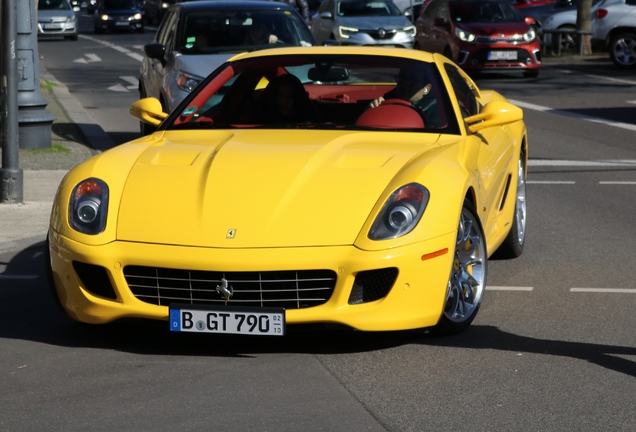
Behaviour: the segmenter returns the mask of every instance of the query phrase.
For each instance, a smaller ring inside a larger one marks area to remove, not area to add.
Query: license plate
[[[488,60],[517,60],[517,52],[515,51],[492,51],[488,52]]]
[[[189,332],[235,334],[274,336],[283,336],[285,332],[285,308],[244,308],[231,306],[223,307],[212,307],[193,305],[175,304],[170,306],[170,330],[177,332]]]
[[[128,26],[129,24],[129,22],[127,21],[119,21],[114,23],[116,24],[114,25],[119,26]]]
[[[62,23],[55,23],[51,24],[43,24],[43,28],[46,29],[59,29],[63,28],[64,24]]]

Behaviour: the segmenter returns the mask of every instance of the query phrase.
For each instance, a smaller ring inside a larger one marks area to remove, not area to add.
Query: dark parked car
[[[101,33],[107,31],[135,31],[140,33],[144,32],[143,12],[139,0],[100,0],[97,4],[94,14],[94,29],[95,33]]]
[[[534,19],[522,17],[508,0],[431,0],[422,10],[416,22],[417,29],[415,47],[422,50],[441,53],[458,64],[466,71],[505,71],[518,70],[523,72],[524,76],[537,77],[541,66],[540,44],[533,26]]]

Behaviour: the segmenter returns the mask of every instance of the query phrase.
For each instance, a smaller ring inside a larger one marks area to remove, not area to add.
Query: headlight
[[[204,79],[195,75],[194,75],[179,71],[176,71],[176,83],[179,88],[185,91],[190,92]]]
[[[415,183],[411,183],[396,190],[389,198],[383,207],[373,225],[369,233],[370,240],[381,240],[400,237],[412,231],[419,221],[427,205],[430,196],[428,190],[421,185]]]
[[[346,27],[344,26],[340,26],[339,29],[339,33],[340,37],[344,38],[348,38],[359,31],[357,28]]]
[[[86,234],[98,234],[104,231],[106,220],[106,216],[108,204],[108,186],[102,181],[95,178],[89,178],[79,183],[73,190],[69,205],[69,223],[73,229]]]
[[[169,7],[170,5],[170,4],[166,2],[162,2],[161,6],[163,7],[161,8],[165,8],[164,9]]]
[[[139,13],[138,13],[134,15],[133,18],[133,19],[137,20],[141,20],[142,19],[142,15]]]
[[[523,38],[525,42],[532,42],[536,37],[536,33],[534,29],[530,29],[528,32],[523,35]]]
[[[462,41],[466,42],[471,43],[475,41],[476,37],[475,35],[459,28],[456,28],[455,31],[456,36]]]
[[[66,22],[71,23],[76,22],[76,16],[75,15],[68,17],[66,20]]]
[[[407,26],[402,29],[403,32],[408,33],[406,34],[410,37],[414,37],[416,33],[416,31],[415,26]]]
[[[105,14],[101,16],[101,20],[105,21],[109,19],[109,16],[106,14]]]

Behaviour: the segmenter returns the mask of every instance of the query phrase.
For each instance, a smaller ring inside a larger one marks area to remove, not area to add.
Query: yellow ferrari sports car
[[[478,313],[485,291],[488,258],[493,254],[512,259],[522,253],[525,241],[528,140],[521,110],[494,91],[482,90],[456,65],[442,55],[413,50],[341,46],[277,48],[236,55],[204,79],[172,113],[163,113],[158,99],[140,99],[129,108],[132,115],[158,129],[154,133],[103,152],[73,168],[61,182],[54,201],[48,235],[49,271],[53,292],[68,315],[81,322],[97,324],[124,318],[162,319],[170,331],[280,336],[296,324],[331,324],[369,332],[425,328],[443,334],[457,333],[468,327]]]

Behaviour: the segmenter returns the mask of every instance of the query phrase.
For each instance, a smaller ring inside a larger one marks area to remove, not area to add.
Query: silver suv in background
[[[636,0],[606,0],[596,9],[595,18],[592,30],[593,31],[592,42],[596,45],[603,45],[609,52],[610,57],[616,66],[627,68],[636,68]]]

